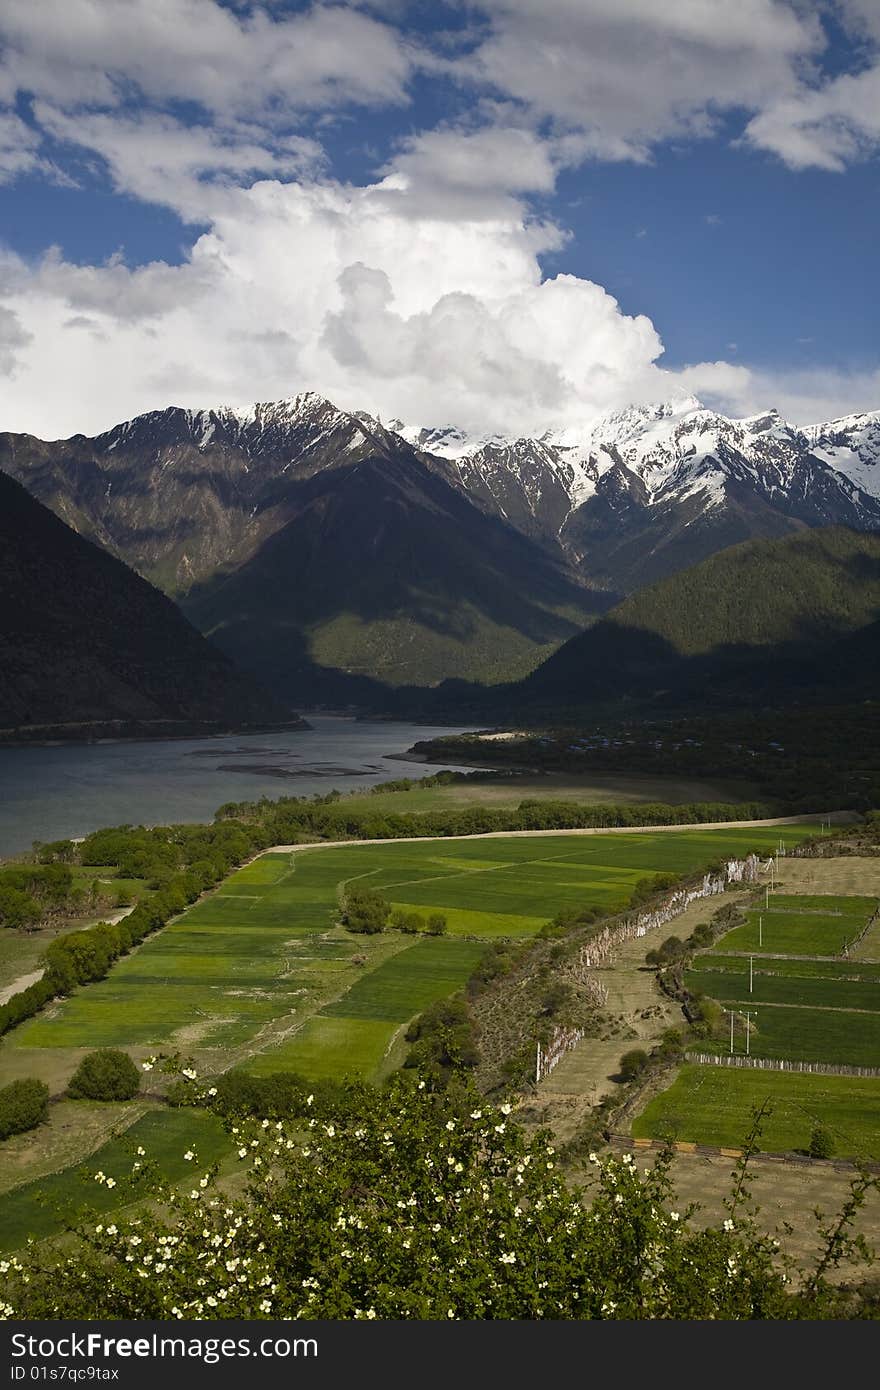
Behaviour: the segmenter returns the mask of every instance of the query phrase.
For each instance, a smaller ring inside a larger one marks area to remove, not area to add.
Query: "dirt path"
[[[14,994],[23,991],[42,978],[44,971],[40,969],[33,972],[19,976],[9,985],[0,990],[0,1006],[8,1002]]]
[[[44,969],[40,969],[20,975],[9,984],[0,989],[0,1006],[6,1004],[15,994],[23,991],[43,977]],[[133,905],[79,925],[70,930],[85,930],[95,926],[98,922],[117,923],[134,911]]]
[[[718,899],[708,898],[696,902],[669,923],[623,944],[612,962],[595,972],[596,978],[609,992],[603,1011],[609,1022],[603,1038],[586,1038],[570,1051],[541,1083],[534,1106],[540,1124],[549,1125],[562,1141],[575,1132],[593,1106],[617,1088],[615,1079],[621,1054],[634,1047],[650,1048],[659,1040],[664,1030],[682,1023],[681,1008],[659,991],[654,972],[645,966],[645,953],[671,933],[683,938],[717,909]],[[746,893],[725,893],[724,904],[742,901]]]

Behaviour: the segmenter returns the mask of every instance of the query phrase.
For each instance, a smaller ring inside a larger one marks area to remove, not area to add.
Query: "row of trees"
[[[329,796],[314,799],[284,798],[276,802],[228,803],[217,812],[217,820],[260,825],[272,836],[271,843],[295,843],[313,839],[339,840],[349,838],[380,839],[459,836],[498,831],[638,827],[673,823],[700,824],[715,821],[757,819],[772,813],[764,803],[695,803],[683,806],[661,803],[589,805],[561,800],[525,800],[515,807],[493,807],[484,805],[445,807],[421,813],[374,810],[368,806],[348,806]]]

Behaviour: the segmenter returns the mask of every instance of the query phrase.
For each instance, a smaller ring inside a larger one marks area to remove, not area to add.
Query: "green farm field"
[[[775,964],[755,956],[751,990],[748,958],[741,958],[734,969],[720,970],[714,967],[691,970],[685,973],[685,983],[691,992],[706,994],[724,1003],[733,1002],[749,1007],[762,1003],[807,1006],[832,1009],[880,1011],[880,984],[877,980],[834,977],[809,976],[787,973],[767,973],[764,967]],[[701,963],[708,967],[708,959],[702,956]]]
[[[72,1069],[82,1047],[123,1046],[140,1058],[154,1051],[185,1051],[210,1072],[245,1063],[266,1070],[299,1066],[308,1074],[375,1074],[402,1023],[463,982],[487,941],[535,930],[562,908],[597,905],[610,912],[626,906],[637,880],[661,871],[689,873],[718,858],[773,849],[779,832],[773,827],[591,835],[561,834],[316,847],[262,856],[114,966],[105,980],[83,988],[13,1031],[0,1049],[0,1082],[5,1051],[26,1048],[39,1076],[38,1057],[51,1058],[53,1081],[66,1052]],[[346,885],[354,881],[381,890],[394,905],[448,913],[451,934],[429,942],[389,932],[376,937],[353,936],[338,926],[339,902]],[[807,825],[785,829],[791,841],[812,833]]]
[[[699,953],[698,959],[701,969],[739,973],[748,972],[749,954],[754,956],[755,970],[770,975],[808,979],[818,978],[833,980],[872,982],[880,988],[880,962],[863,962],[850,959],[836,960],[778,956],[755,953],[728,954],[712,951]]]
[[[670,1088],[652,1100],[632,1124],[633,1137],[670,1138],[715,1146],[741,1146],[751,1128],[753,1108],[768,1100],[771,1108],[764,1125],[759,1147],[766,1152],[806,1151],[813,1126],[818,1122],[830,1129],[835,1139],[835,1157],[880,1159],[880,1079],[730,1069],[708,1065],[684,1065]]]
[[[753,800],[759,795],[756,784],[745,781],[710,782],[668,777],[659,777],[548,773],[508,776],[427,787],[416,784],[406,790],[382,791],[344,796],[339,803],[340,807],[378,812],[419,813],[443,809],[460,809],[475,806],[514,808],[524,800],[570,801],[585,804],[634,804],[647,802],[675,804],[724,802],[735,803]],[[409,767],[402,761],[401,776],[421,777],[426,769]]]
[[[744,1052],[743,1033],[745,1009],[751,1009],[750,1053],[754,1056],[775,1059],[787,1059],[855,1066],[876,1067],[880,1058],[880,1013],[838,1009],[765,1004],[756,1006],[736,1004],[736,1009],[740,1017],[736,1038],[736,1051]],[[700,1040],[699,1051],[724,1054],[728,1049],[728,1042],[722,1035],[712,1040]]]
[[[197,1176],[232,1151],[232,1141],[217,1117],[201,1109],[153,1109],[136,1121],[122,1136],[110,1139],[89,1156],[87,1167],[80,1161],[18,1187],[3,1195],[3,1219],[0,1228],[0,1250],[18,1250],[29,1237],[38,1240],[54,1235],[88,1210],[103,1218],[144,1197],[143,1189],[129,1182],[138,1147],[143,1147],[158,1176],[170,1183]],[[100,1170],[116,1182],[112,1189],[94,1180]],[[183,1157],[186,1151],[194,1151],[195,1159],[189,1162]]]
[[[687,988],[737,1010],[741,1032],[747,1009],[751,1014],[750,1052],[755,1056],[872,1067],[880,1065],[880,969],[841,958],[848,945],[857,938],[877,909],[876,897],[779,896],[771,899],[771,908],[763,913],[762,945],[758,947],[757,911],[747,913],[747,923],[726,933],[718,944],[723,950],[700,952],[684,977]],[[721,1029],[701,1050],[713,1052],[728,1050]],[[750,982],[750,957],[754,967]]]
[[[757,951],[790,955],[839,956],[861,933],[878,906],[877,898],[832,898],[824,908],[814,897],[805,901],[796,896],[771,896],[769,908],[757,908],[746,914],[746,922],[724,936],[724,948],[731,951]]]

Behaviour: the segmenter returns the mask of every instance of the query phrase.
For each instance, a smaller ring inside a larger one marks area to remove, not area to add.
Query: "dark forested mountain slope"
[[[170,600],[112,556],[76,534],[15,481],[0,472],[0,728],[69,725],[115,721],[135,722],[145,730],[154,723],[211,724],[226,728],[296,719],[288,708],[235,669],[230,661],[192,627]]]
[[[245,564],[192,590],[182,602],[194,622],[235,658],[281,690],[297,690],[301,699],[332,700],[369,694],[368,680],[388,686],[433,684],[450,676],[491,682],[529,671],[541,656],[584,627],[609,601],[582,586],[540,547],[498,519],[486,516],[439,473],[420,466],[407,454],[378,454],[286,487],[286,505],[292,516]]]

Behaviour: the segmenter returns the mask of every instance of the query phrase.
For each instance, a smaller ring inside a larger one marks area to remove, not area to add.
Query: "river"
[[[312,730],[259,735],[238,735],[193,739],[0,748],[0,858],[28,850],[34,840],[47,841],[84,834],[101,826],[208,821],[224,802],[353,790],[395,777],[425,775],[419,768],[390,756],[405,752],[415,741],[462,731],[400,722],[361,722],[341,716],[309,715]]]

